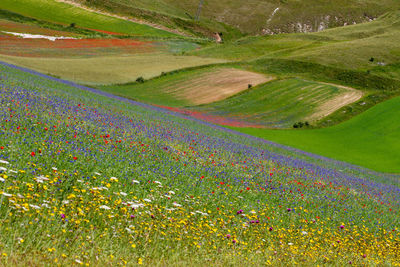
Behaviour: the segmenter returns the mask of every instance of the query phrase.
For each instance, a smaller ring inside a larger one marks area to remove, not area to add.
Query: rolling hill
[[[400,266],[400,152],[400,2],[396,0],[241,0],[0,0],[0,161],[0,266],[335,266]],[[217,33],[222,33],[223,42],[216,41]]]
[[[304,1],[290,0],[251,0],[247,1],[213,0],[203,1],[199,21],[213,29],[224,31],[224,29],[218,28],[220,22],[237,29],[246,34],[266,34],[288,32],[302,32],[319,31],[323,29],[363,22],[370,21],[387,12],[400,8],[400,3],[395,0],[376,1],[372,0],[346,0],[332,1],[308,0]],[[187,21],[195,19],[198,12],[199,0],[184,0],[180,1],[166,0],[141,0],[137,1],[121,0],[102,0],[98,1],[82,0],[72,0],[76,2],[98,8],[145,18],[149,20],[153,20],[158,17],[163,17],[167,16]],[[230,33],[225,29],[225,32]]]

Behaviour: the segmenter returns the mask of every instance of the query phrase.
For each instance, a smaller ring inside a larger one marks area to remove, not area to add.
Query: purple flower
[[[228,239],[232,236],[229,234],[227,234],[226,237]]]
[[[65,214],[61,214],[61,218],[64,219],[66,218],[66,215]]]

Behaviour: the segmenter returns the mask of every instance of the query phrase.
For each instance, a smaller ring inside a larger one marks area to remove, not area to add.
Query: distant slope
[[[345,161],[379,171],[385,172],[400,173],[400,126],[397,119],[400,118],[400,96],[375,106],[362,114],[348,121],[336,126],[324,129],[302,130],[279,130],[257,129],[237,129],[243,132],[304,150],[310,152]]]
[[[400,8],[400,2],[396,0],[337,0],[333,1],[327,0],[254,0],[242,1],[220,0],[209,0],[204,2],[200,15],[200,20],[207,21],[222,22],[250,34],[263,34],[287,32],[302,32],[319,31],[326,28],[341,26],[348,24],[358,23],[371,20],[389,11],[392,11]],[[101,0],[97,1],[83,0],[74,0],[74,1],[88,5],[100,7],[107,7],[108,11],[113,8],[118,11],[122,5],[127,11],[130,9],[131,13],[139,16],[147,11],[157,12],[157,13],[189,20],[195,18],[198,10],[199,0],[139,0],[135,1],[123,0]],[[142,13],[138,9],[144,10]]]
[[[367,23],[331,29],[318,33],[281,35],[257,37],[246,37],[223,45],[215,46],[211,46],[193,53],[197,55],[226,58],[233,60],[249,60],[262,57],[267,58],[282,58],[313,62],[320,64],[352,69],[370,69],[381,66],[378,63],[392,64],[400,61],[400,13],[400,11],[386,14],[375,21]],[[369,61],[371,57],[375,58],[373,62]]]
[[[74,23],[77,27],[97,30],[120,34],[125,34],[137,36],[173,37],[177,35],[145,25],[140,24],[129,21],[87,11],[86,10],[53,0],[20,0],[16,1],[12,0],[2,0],[0,3],[0,9],[6,10],[37,19],[67,25]]]
[[[258,37],[247,37],[221,45],[210,46],[200,50],[191,52],[194,55],[243,61],[259,72],[271,73],[285,77],[296,77],[339,84],[357,88],[366,92],[366,97],[337,111],[320,122],[318,126],[330,126],[351,118],[361,113],[371,107],[390,98],[400,95],[400,11],[389,13],[372,22],[327,30],[319,33],[299,34],[292,34]]]

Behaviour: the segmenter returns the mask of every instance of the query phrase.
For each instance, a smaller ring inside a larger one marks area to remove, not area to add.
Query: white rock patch
[[[32,34],[18,33],[12,32],[2,31],[3,33],[10,34],[16,36],[21,37],[25,39],[46,39],[52,41],[54,41],[62,39],[78,39],[76,38],[71,37],[55,36],[38,35]]]

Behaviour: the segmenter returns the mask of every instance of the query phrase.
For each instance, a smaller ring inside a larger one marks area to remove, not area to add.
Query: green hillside
[[[246,88],[249,83],[255,86],[248,90],[241,90],[236,93],[215,99],[212,97],[223,90],[224,77],[221,72],[225,69],[229,72],[232,68],[227,65],[223,66],[215,66],[190,69],[174,72],[140,83],[132,83],[116,85],[97,86],[102,90],[132,99],[148,103],[172,107],[183,107],[192,111],[196,111],[211,115],[221,116],[274,128],[291,128],[294,123],[307,121],[312,124],[317,120],[330,114],[344,105],[357,101],[363,96],[363,92],[341,86],[296,78],[283,78],[276,80],[274,76],[266,75],[265,83],[257,85],[250,79],[244,84]],[[235,79],[238,73],[228,73],[230,80]],[[250,74],[254,72],[247,72],[235,66],[238,72],[244,72]],[[232,88],[236,84],[226,83],[227,87]],[[204,95],[208,95],[209,101],[203,101]]]
[[[213,21],[214,25],[218,22],[222,22],[238,29],[245,33],[254,34],[268,33],[318,31],[324,28],[342,26],[346,23],[350,24],[368,21],[377,17],[389,11],[400,8],[400,2],[393,0],[373,1],[375,0],[338,0],[334,1],[324,0],[250,0],[246,1],[216,0],[208,0],[203,3],[200,15],[200,20],[205,23],[208,21]],[[181,1],[167,0],[140,0],[136,1],[122,0],[102,0],[98,1],[82,0],[73,0],[90,6],[103,7],[129,13],[139,16],[145,14],[147,15],[146,11],[150,11],[169,16],[176,17],[188,20],[195,18],[198,10],[199,0],[185,0]]]
[[[310,152],[340,160],[366,167],[377,171],[393,173],[400,173],[400,159],[399,155],[400,147],[400,126],[397,119],[400,118],[400,97],[397,97],[375,106],[362,114],[350,120],[336,126],[322,129],[302,130],[275,130],[243,128],[236,128],[240,131],[249,134],[294,147]]]
[[[76,27],[103,31],[138,36],[173,37],[177,35],[145,25],[139,24],[125,20],[95,13],[64,3],[58,2],[51,0],[2,0],[0,3],[0,9],[2,9],[40,20],[67,25],[75,23]]]
[[[366,97],[359,101],[343,108],[320,122],[318,126],[330,126],[351,118],[361,113],[371,107],[392,97],[400,94],[400,76],[399,72],[400,52],[400,12],[391,12],[372,22],[327,30],[320,33],[298,34],[288,34],[260,37],[247,37],[221,45],[214,45],[192,52],[193,55],[207,57],[222,58],[244,62],[258,72],[272,73],[284,77],[298,77],[318,81],[322,81],[349,86],[366,92]]]
[[[265,58],[283,58],[304,61],[350,69],[373,69],[381,67],[378,63],[392,64],[400,61],[400,48],[398,44],[400,41],[400,12],[393,12],[387,14],[372,22],[331,29],[319,33],[297,34],[286,34],[270,36],[256,37],[248,37],[244,38],[218,46],[212,46],[192,53],[205,56],[227,58],[233,60],[250,60],[262,57]],[[369,61],[371,57],[375,58],[373,62]]]
[[[174,107],[196,106],[221,100],[247,90],[249,84],[258,85],[274,79],[273,76],[247,71],[227,64],[197,67],[166,73],[160,76],[142,83],[136,82],[133,83],[99,86],[100,89],[129,98],[149,103]]]
[[[312,123],[316,120],[326,116],[337,109],[342,105],[346,105],[346,101],[355,102],[363,95],[360,91],[346,89],[338,86],[305,80],[297,78],[289,78],[267,83],[222,101],[195,108],[197,110],[211,114],[232,118],[273,128],[291,128],[295,122],[307,122]]]

